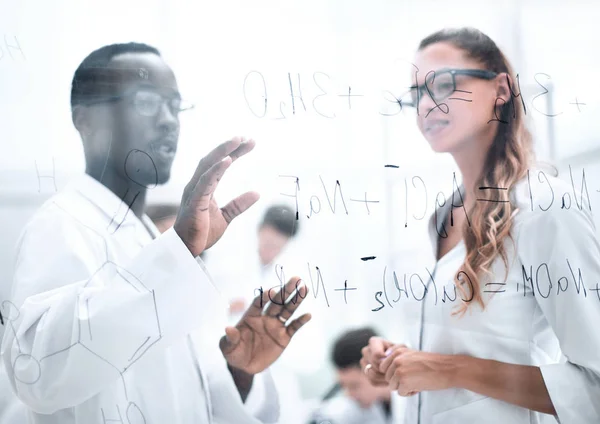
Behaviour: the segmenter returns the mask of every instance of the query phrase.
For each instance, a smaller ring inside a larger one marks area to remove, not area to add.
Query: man
[[[279,256],[292,238],[297,234],[299,227],[299,221],[296,220],[295,213],[292,208],[286,205],[275,205],[268,208],[259,227],[258,234],[258,251],[261,264],[264,268],[273,264],[274,260]]]
[[[226,328],[222,339],[208,342],[212,317],[220,313],[218,292],[198,256],[220,239],[230,222],[257,201],[257,193],[245,193],[220,209],[212,197],[220,179],[233,161],[251,151],[255,142],[238,137],[221,144],[202,159],[184,192],[174,227],[161,235],[144,213],[146,190],[168,181],[179,135],[179,113],[184,110],[175,77],[156,49],[140,43],[107,45],[91,53],[75,71],[71,92],[72,120],[83,141],[87,174],[46,203],[27,226],[19,243],[8,326],[2,344],[2,357],[15,392],[29,408],[29,421],[38,424],[173,423],[184,424],[277,422],[277,399],[268,373],[261,373],[281,354],[296,331],[311,318],[309,314],[290,320],[299,302],[282,306],[267,302],[278,294],[267,291],[260,293],[237,325]],[[293,292],[297,279],[290,280],[286,286],[287,293]],[[306,287],[299,287],[299,299],[306,295]]]
[[[335,341],[332,353],[332,360],[336,368],[337,384],[326,396],[322,405],[313,415],[312,423],[325,424],[360,424],[364,423],[375,424],[390,424],[400,422],[401,412],[401,400],[386,387],[374,387],[360,367],[361,351],[363,347],[368,345],[370,338],[377,335],[371,328],[361,328],[344,333]],[[339,394],[340,389],[344,390],[344,394]]]

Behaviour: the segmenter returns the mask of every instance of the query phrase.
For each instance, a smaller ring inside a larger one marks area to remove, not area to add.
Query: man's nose
[[[171,109],[168,104],[163,102],[158,111],[157,116],[157,121],[160,128],[169,131],[167,132],[173,131],[177,129],[179,125],[179,121],[178,117]]]

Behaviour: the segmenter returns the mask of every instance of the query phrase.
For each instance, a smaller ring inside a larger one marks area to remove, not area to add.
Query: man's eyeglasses
[[[167,103],[172,114],[177,117],[180,112],[193,109],[194,105],[181,99],[178,95],[170,97],[166,97],[150,89],[138,89],[118,95],[94,99],[84,102],[85,105],[90,105],[111,102],[117,102],[128,98],[141,116],[153,117],[157,115],[162,105]]]
[[[492,71],[477,69],[446,69],[441,71],[433,72],[427,77],[425,83],[419,86],[412,86],[410,89],[410,102],[406,103],[402,102],[402,106],[415,107],[415,109],[426,92],[434,101],[438,102],[444,100],[457,91],[462,92],[466,92],[461,90],[457,90],[456,83],[456,75],[462,75],[489,80],[495,78],[498,74]]]

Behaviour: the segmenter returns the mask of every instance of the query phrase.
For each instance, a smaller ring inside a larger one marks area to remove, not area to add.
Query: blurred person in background
[[[373,329],[367,327],[347,331],[335,340],[331,354],[331,358],[336,370],[337,383],[324,398],[321,406],[313,414],[310,424],[328,423],[333,424],[388,424],[401,423],[402,413],[402,401],[398,395],[385,386],[374,386],[364,372],[360,364],[362,349],[367,346],[371,338],[377,336]]]
[[[361,365],[373,384],[385,386],[407,397],[406,424],[464,423],[484,422],[488,424],[575,424],[600,422],[600,334],[596,328],[600,318],[600,302],[584,294],[600,281],[600,251],[588,200],[583,196],[568,208],[556,200],[547,185],[532,190],[531,180],[547,183],[558,193],[570,192],[570,185],[554,176],[539,173],[540,167],[534,159],[532,138],[525,125],[525,109],[518,82],[505,55],[491,38],[474,28],[440,30],[422,40],[415,55],[410,94],[402,108],[415,107],[417,125],[434,152],[451,154],[462,174],[462,184],[444,204],[439,204],[429,222],[431,277],[426,278],[426,296],[419,301],[406,300],[403,311],[416,302],[418,322],[407,340],[414,348],[374,336],[363,350]]]
[[[299,229],[299,223],[296,219],[294,210],[289,205],[272,205],[266,210],[258,227],[258,245],[257,249],[258,255],[257,272],[255,276],[247,281],[252,281],[251,285],[241,285],[238,281],[237,286],[241,286],[242,295],[233,297],[230,302],[230,312],[233,320],[237,320],[245,310],[255,296],[254,289],[261,287],[272,287],[276,271],[277,260],[281,258],[291,240],[295,237]]]

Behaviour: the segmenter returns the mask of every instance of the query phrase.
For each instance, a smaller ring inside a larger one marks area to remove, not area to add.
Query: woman
[[[408,399],[406,422],[411,424],[448,423],[557,423],[600,423],[600,293],[600,247],[596,239],[588,203],[581,199],[563,208],[548,188],[561,193],[572,191],[564,182],[533,169],[532,140],[524,125],[524,108],[517,84],[506,58],[490,38],[473,28],[438,32],[422,40],[415,58],[416,82],[410,93],[418,113],[417,126],[435,151],[451,153],[461,171],[464,182],[452,201],[437,209],[430,222],[435,267],[427,286],[427,297],[420,304],[420,325],[417,336],[405,345],[373,337],[362,353],[361,366],[374,384],[386,384]],[[535,185],[532,181],[546,182],[550,185]]]

